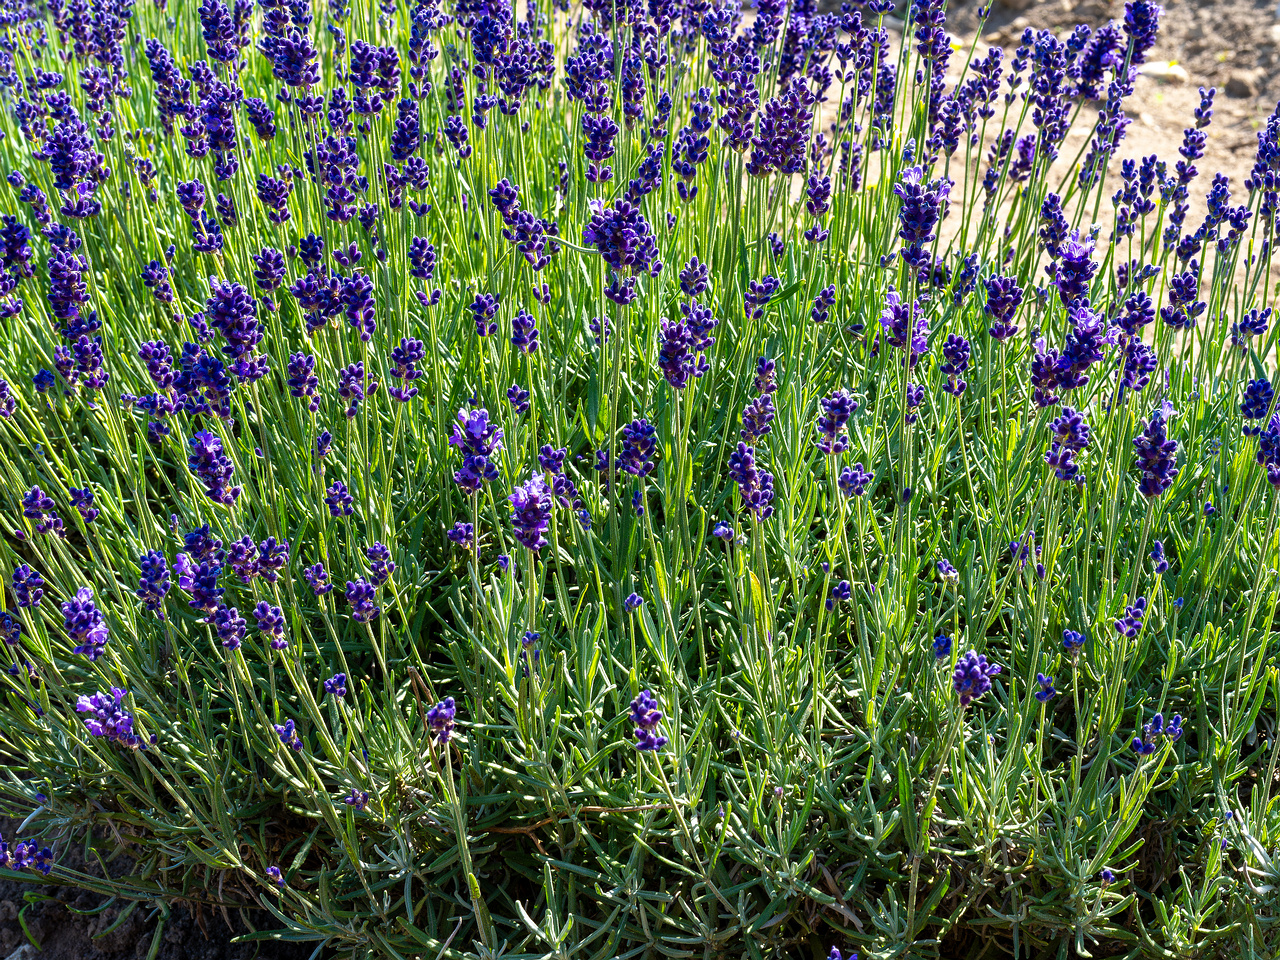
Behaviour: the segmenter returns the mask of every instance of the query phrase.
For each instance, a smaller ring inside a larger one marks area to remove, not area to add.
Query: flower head
[[[1160,412],[1155,412],[1143,431],[1133,442],[1136,452],[1134,464],[1142,474],[1138,489],[1143,496],[1149,499],[1159,496],[1171,486],[1180,472],[1176,464],[1177,442],[1168,438],[1164,415]]]
[[[122,708],[123,699],[130,693],[125,689],[112,687],[109,694],[100,692],[89,696],[79,696],[76,705],[76,711],[87,715],[84,719],[85,727],[92,736],[102,738],[128,748],[145,750],[148,744],[134,729],[134,717]],[[153,736],[151,743],[156,742]]]
[[[990,690],[992,686],[990,678],[1000,673],[1002,669],[1001,665],[989,663],[986,657],[971,650],[961,657],[955,668],[953,676],[953,686],[960,699],[961,706],[967,706]]]
[[[552,492],[542,475],[536,473],[525,484],[515,487],[509,497],[513,510],[511,517],[517,540],[536,554],[548,542],[544,534],[549,530],[553,501]]]
[[[347,693],[347,675],[344,673],[336,673],[332,678],[326,679],[323,683],[324,690],[335,697],[340,698],[345,697]]]
[[[1053,678],[1037,672],[1036,681],[1040,688],[1034,695],[1037,700],[1042,703],[1046,703],[1058,694],[1053,685]]]
[[[643,751],[658,751],[669,742],[667,738],[658,734],[657,729],[664,716],[657,708],[658,704],[651,691],[646,689],[632,701],[630,717],[633,726],[637,749]]]
[[[296,732],[295,721],[288,718],[283,725],[273,723],[273,727],[279,739],[281,744],[296,751],[301,751],[303,747],[303,742]],[[276,881],[283,887],[283,880]],[[277,878],[279,874],[278,868],[276,874]]]
[[[92,587],[84,586],[79,589],[73,598],[60,606],[64,617],[64,626],[72,642],[77,644],[73,649],[73,653],[86,655],[92,662],[102,656],[109,638],[109,630],[101,613],[95,605]]]
[[[427,714],[427,725],[432,734],[434,741],[439,745],[445,745],[449,742],[455,727],[456,705],[453,697],[449,697],[431,707]]]

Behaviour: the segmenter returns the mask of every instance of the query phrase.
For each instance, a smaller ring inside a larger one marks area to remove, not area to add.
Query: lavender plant
[[[1280,807],[1278,803],[1280,416],[1275,409],[1274,245],[1280,225],[1280,107],[1259,130],[1256,165],[1244,184],[1199,175],[1214,94],[1204,90],[1177,157],[1125,155],[1126,101],[1159,29],[1160,7],[1132,0],[1115,23],[1061,37],[1028,29],[1011,60],[952,41],[942,0],[857,1],[823,13],[810,0],[609,2],[205,0],[0,1],[0,152],[8,199],[0,228],[0,615],[4,808],[25,823],[14,851],[0,841],[0,872],[149,904],[268,909],[281,929],[252,935],[302,941],[340,957],[961,956],[1275,956],[1280,947]],[[59,861],[71,843],[134,858],[132,874],[107,877]],[[1193,192],[1207,198],[1203,223],[1189,220]]]

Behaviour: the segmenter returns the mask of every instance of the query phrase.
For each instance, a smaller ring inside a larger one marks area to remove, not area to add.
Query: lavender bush
[[[1126,100],[1158,31],[1159,6],[1132,0],[1117,23],[1060,37],[1028,30],[1011,61],[955,43],[938,0],[917,0],[899,22],[885,0],[819,14],[809,1],[670,0],[554,6],[493,0],[403,2],[4,0],[0,72],[6,202],[0,232],[0,528],[3,796],[24,824],[0,869],[154,906],[265,907],[288,938],[343,957],[950,956],[1274,957],[1280,949],[1280,805],[1277,800],[1279,418],[1268,370],[1275,354],[1273,248],[1280,222],[1280,109],[1259,132],[1256,166],[1244,185],[1199,170],[1214,93],[1206,89],[1175,158],[1125,156]],[[130,857],[137,869],[111,879],[58,862],[71,843]]]

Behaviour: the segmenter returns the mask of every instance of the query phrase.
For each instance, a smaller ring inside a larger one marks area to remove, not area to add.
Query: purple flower
[[[639,419],[623,426],[620,447],[617,454],[617,469],[638,477],[645,477],[652,471],[654,464],[652,457],[656,448],[656,429],[647,420]]]
[[[328,581],[328,574],[322,561],[303,569],[303,575],[317,597],[325,595],[333,590],[334,585]]]
[[[652,228],[636,207],[621,199],[612,206],[605,206],[597,199],[589,202],[592,215],[582,234],[584,245],[596,247],[608,266],[618,273],[634,275],[645,271],[655,278],[662,269]]]
[[[372,282],[368,276],[357,270],[344,283],[342,289],[342,299],[345,309],[345,316],[352,327],[357,330],[361,341],[369,341],[376,330],[375,312],[376,308]]]
[[[843,433],[845,426],[858,405],[846,390],[842,389],[820,401],[824,411],[818,420],[819,439],[817,445],[820,451],[829,456],[844,452],[848,447],[848,437]]]
[[[175,558],[174,569],[179,575],[179,586],[188,591],[191,596],[189,604],[193,609],[212,614],[220,603],[226,588],[218,587],[218,579],[222,572],[221,564],[212,560],[202,560],[193,567],[190,560],[186,554],[180,554]]]
[[[1259,421],[1265,418],[1274,397],[1274,390],[1269,380],[1264,377],[1248,381],[1245,390],[1243,400],[1240,407],[1242,415],[1246,420]],[[1260,426],[1250,426],[1246,425],[1242,431],[1246,434],[1256,435],[1262,430]]]
[[[536,554],[548,542],[544,535],[549,530],[553,500],[551,491],[542,475],[535,475],[523,485],[515,487],[509,497],[513,510],[511,519],[514,527],[516,539]]]
[[[484,483],[497,479],[498,471],[489,459],[493,453],[502,448],[503,431],[490,421],[487,409],[480,408],[473,410],[459,410],[449,442],[463,452],[463,468],[455,473],[455,482],[466,491],[476,493]]]
[[[1058,694],[1053,685],[1053,678],[1037,672],[1036,681],[1040,688],[1034,695],[1037,700],[1043,704],[1046,703]]]
[[[709,268],[706,263],[701,263],[696,256],[693,256],[679,273],[680,288],[685,295],[691,297],[697,297],[704,293],[708,287]]]
[[[1274,310],[1270,307],[1261,310],[1254,308],[1247,312],[1234,323],[1232,329],[1232,343],[1243,350],[1247,349],[1247,338],[1263,336],[1267,331]]]
[[[54,510],[56,503],[37,486],[33,486],[22,499],[23,515],[30,519],[36,520],[35,529],[37,533],[51,533],[60,537],[65,536],[62,520]]]
[[[1081,414],[1069,407],[1063,406],[1061,415],[1049,424],[1052,438],[1049,451],[1044,455],[1045,463],[1055,468],[1055,475],[1059,480],[1070,481],[1079,481],[1079,467],[1074,458],[1091,443],[1091,430]]]
[[[382,609],[374,603],[376,588],[361,578],[353,582],[346,582],[346,597],[352,608],[352,618],[358,622],[367,623],[378,617]]]
[[[927,349],[929,330],[927,320],[917,300],[905,305],[897,292],[891,287],[886,295],[886,304],[880,320],[888,346],[908,351],[903,361],[913,368]]]
[[[498,323],[492,318],[497,314],[500,304],[500,300],[496,295],[490,294],[478,293],[469,308],[472,312],[478,337],[486,337],[492,335],[497,331]]]
[[[301,353],[290,354],[286,384],[292,397],[309,399],[308,409],[313,412],[317,411],[319,406],[318,391],[319,381],[315,373],[315,356]]]
[[[72,599],[62,604],[61,608],[64,618],[64,626],[72,642],[77,644],[73,649],[72,653],[86,655],[91,661],[95,661],[104,653],[109,637],[109,631],[104,619],[94,602],[92,587],[85,586],[80,588]]]
[[[354,499],[349,493],[346,484],[341,481],[335,480],[328,488],[326,492],[325,501],[328,506],[330,514],[335,518],[350,516],[354,513],[353,503]]]
[[[165,619],[163,604],[164,598],[171,586],[168,565],[162,552],[153,550],[143,555],[139,561],[141,577],[135,594],[144,604],[147,610],[162,620]]]
[[[843,468],[837,481],[839,488],[846,497],[860,496],[864,495],[867,487],[873,479],[873,475],[863,468],[863,464],[859,462],[852,467]]]
[[[658,356],[658,365],[668,383],[675,389],[684,389],[692,378],[700,378],[711,368],[704,355],[699,353],[702,338],[685,323],[665,320],[661,320],[661,343]]]
[[[744,441],[751,442],[758,440],[772,431],[772,422],[775,418],[776,413],[771,396],[767,394],[761,394],[744,408],[742,416],[743,425],[740,435]]]
[[[212,615],[212,623],[220,643],[227,649],[233,651],[241,647],[246,631],[246,621],[240,616],[237,608],[219,605]]]
[[[908,383],[905,388],[905,420],[907,424],[915,423],[918,418],[917,410],[923,404],[925,397],[925,391],[923,385]]]
[[[949,560],[944,558],[937,561],[936,566],[939,576],[943,581],[953,583],[958,582],[959,576],[958,570],[954,566]]]
[[[0,640],[10,647],[16,647],[20,642],[23,631],[22,622],[6,610],[0,612]]]
[[[632,592],[624,599],[624,608],[628,613],[632,613],[639,609],[644,603],[643,599],[639,594]]]
[[[76,705],[76,711],[87,715],[84,719],[85,726],[90,734],[131,749],[146,749],[147,743],[134,730],[134,717],[122,708],[123,699],[129,692],[125,689],[112,687],[109,694],[100,692],[87,696],[79,696]]]
[[[830,318],[830,311],[836,300],[836,286],[832,284],[821,290],[815,297],[810,314],[811,320],[815,323],[824,323]]]
[[[1155,412],[1144,430],[1133,442],[1136,452],[1134,465],[1140,472],[1139,492],[1148,499],[1161,495],[1172,485],[1180,471],[1176,464],[1177,442],[1167,438],[1165,419],[1161,412]]]
[[[631,703],[630,719],[633,726],[637,749],[643,751],[658,751],[667,745],[669,739],[656,733],[664,715],[657,709],[658,704],[651,691],[646,689],[639,694]]]
[[[11,586],[19,608],[27,607],[38,608],[43,597],[45,581],[41,575],[26,564],[21,564],[14,569],[11,581]]]
[[[263,334],[257,320],[257,303],[240,283],[220,281],[217,277],[209,277],[211,294],[206,303],[205,319],[211,327],[219,332],[227,342],[223,348],[223,352],[237,361],[244,361],[262,340]],[[231,369],[239,375],[238,363]]]
[[[1124,346],[1124,357],[1121,377],[1119,383],[1120,390],[1140,391],[1150,382],[1151,376],[1159,367],[1158,358],[1153,349],[1135,338],[1129,340]]]
[[[1129,37],[1130,47],[1129,62],[1136,66],[1145,62],[1145,54],[1155,44],[1160,18],[1163,14],[1163,7],[1151,0],[1130,0],[1125,5],[1123,28],[1125,34]]]
[[[285,276],[286,269],[283,255],[277,250],[271,247],[266,247],[258,254],[251,257],[255,267],[253,275],[255,283],[261,290],[269,292],[279,287]]]
[[[1161,713],[1156,713],[1151,720],[1144,724],[1139,735],[1131,743],[1131,749],[1140,756],[1148,756],[1156,751],[1159,742],[1163,739],[1173,742],[1180,738],[1183,732],[1181,715],[1175,715],[1167,723]]]
[[[772,298],[782,287],[781,281],[771,275],[766,275],[759,281],[751,281],[744,296],[744,314],[747,319],[761,319],[764,315],[765,308]]]
[[[388,394],[394,399],[400,402],[406,402],[418,395],[418,388],[411,386],[412,382],[422,376],[422,371],[417,369],[416,364],[425,358],[425,346],[421,340],[402,338],[398,346],[392,350],[390,377],[403,381],[404,387],[388,387]]]
[[[270,645],[273,650],[282,650],[288,646],[288,642],[284,637],[284,623],[283,612],[280,607],[270,605],[265,601],[261,601],[255,605],[254,614],[258,631],[265,636],[271,636]]]
[[[514,382],[508,389],[506,393],[509,402],[516,413],[519,414],[526,412],[530,406],[530,393]]]
[[[537,352],[539,344],[536,320],[533,315],[522,309],[512,319],[512,333],[511,342],[519,351],[525,354],[532,354]]]
[[[1160,309],[1160,317],[1168,325],[1181,330],[1189,330],[1195,326],[1198,318],[1206,309],[1206,304],[1202,301],[1197,301],[1199,265],[1194,258],[1188,265],[1188,269],[1184,272],[1170,276],[1169,283],[1168,305]]]
[[[436,744],[443,746],[448,744],[451,738],[455,727],[456,705],[453,697],[448,697],[429,709],[427,715],[427,725]]]
[[[729,463],[729,478],[737,483],[743,504],[760,520],[765,520],[772,516],[774,510],[772,503],[774,496],[773,476],[769,472],[757,469],[755,458],[755,449],[740,441],[735,451],[731,453]]]
[[[943,390],[957,397],[963,394],[967,388],[967,382],[961,378],[970,365],[971,347],[969,341],[955,334],[949,335],[942,348],[944,363],[940,365],[940,371],[948,377],[948,382],[943,385]]]
[[[1070,239],[1059,247],[1060,260],[1055,266],[1056,270],[1054,282],[1063,305],[1069,309],[1080,301],[1088,299],[1090,283],[1099,266],[1091,260],[1096,243],[1091,235],[1080,238],[1079,231],[1074,231]]]
[[[849,600],[851,596],[851,585],[849,581],[845,580],[842,580],[832,585],[830,594],[824,603],[827,610],[833,610],[836,603]]]
[[[173,291],[168,279],[168,271],[165,265],[159,261],[153,259],[142,269],[141,278],[146,286],[151,290],[158,303],[173,303]]]
[[[929,265],[931,255],[925,249],[936,237],[935,228],[945,210],[946,202],[952,183],[947,178],[925,182],[922,167],[909,167],[903,171],[892,191],[900,200],[898,237],[903,241],[901,256],[906,263],[918,269]]]
[[[363,812],[368,805],[370,796],[367,790],[358,792],[354,787],[351,787],[349,796],[345,797],[342,802],[351,807],[358,812]]]
[[[1018,308],[1023,300],[1024,292],[1016,283],[1013,277],[993,276],[984,281],[988,296],[982,310],[990,322],[989,334],[998,341],[1005,341],[1017,333],[1018,328],[1013,322]]]
[[[187,461],[192,474],[204,484],[206,494],[212,501],[228,506],[233,505],[241,492],[241,487],[227,487],[234,472],[234,467],[229,457],[225,454],[221,438],[208,431],[199,431],[188,440],[191,451]]]
[[[344,673],[336,673],[332,678],[328,679],[323,682],[324,690],[328,693],[338,698],[342,698],[346,696],[347,692],[347,675]]]
[[[1087,299],[1078,297],[1067,310],[1073,326],[1067,337],[1063,350],[1055,359],[1054,374],[1057,388],[1064,390],[1075,389],[1087,385],[1090,379],[1087,371],[1091,365],[1101,360],[1106,339],[1101,317],[1090,309]]]
[[[418,279],[429,280],[433,278],[437,257],[435,247],[425,238],[413,237],[410,242],[408,253],[410,268],[410,275]]]
[[[297,735],[294,720],[289,718],[283,725],[273,724],[274,729],[282,745],[300,752],[304,748],[301,738]],[[284,887],[284,881],[280,874],[279,868],[272,867],[267,870],[269,876],[280,886]]]
[[[359,409],[360,402],[376,393],[379,387],[379,382],[370,378],[367,383],[363,361],[358,361],[339,371],[339,396],[348,401],[348,406],[344,414],[349,418],[354,417]]]
[[[953,675],[953,686],[960,699],[961,706],[966,707],[991,689],[992,684],[990,678],[1000,673],[1002,669],[1001,665],[989,663],[986,657],[971,650],[962,656],[958,662]]]
[[[389,548],[380,542],[376,542],[372,545],[365,548],[365,554],[370,563],[371,571],[371,580],[375,586],[380,586],[385,583],[396,569],[396,565],[391,559],[391,553]]]
[[[277,581],[279,572],[287,565],[289,556],[289,542],[277,542],[274,537],[269,537],[257,546],[257,557],[255,563],[255,568],[270,584]]]
[[[940,661],[949,658],[952,648],[952,640],[950,636],[939,632],[934,639],[932,643],[933,652],[936,660]]]
[[[1132,604],[1126,606],[1123,617],[1116,619],[1113,624],[1114,628],[1118,634],[1130,639],[1136,638],[1142,627],[1147,605],[1147,598],[1139,596]]]
[[[1078,656],[1084,644],[1086,637],[1081,633],[1067,629],[1063,629],[1063,646],[1065,651],[1074,659]]]
[[[1150,557],[1153,562],[1153,572],[1157,574],[1162,574],[1168,571],[1169,567],[1169,563],[1167,559],[1162,541],[1156,540],[1154,542]]]

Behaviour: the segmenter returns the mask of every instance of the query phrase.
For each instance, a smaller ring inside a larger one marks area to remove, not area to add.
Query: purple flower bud
[[[637,750],[655,752],[667,745],[669,739],[657,733],[658,727],[665,715],[657,709],[658,704],[651,691],[646,689],[639,694],[631,704],[630,718],[633,726]]]

